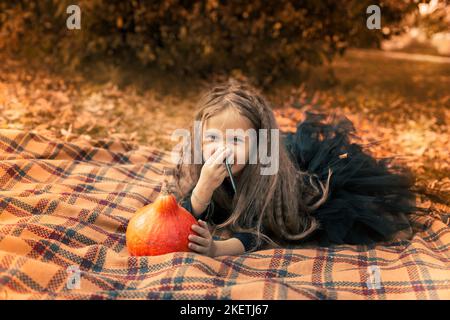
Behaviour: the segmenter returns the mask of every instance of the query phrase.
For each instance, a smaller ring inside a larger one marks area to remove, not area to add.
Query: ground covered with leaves
[[[279,84],[266,92],[267,97],[272,102],[281,130],[294,130],[296,123],[302,119],[306,110],[336,113],[348,116],[354,123],[362,142],[371,144],[370,150],[377,157],[396,157],[396,161],[408,167],[416,176],[415,189],[419,192],[421,205],[435,212],[450,213],[450,162],[449,158],[450,130],[450,63],[393,59],[380,53],[363,51],[349,51],[345,56],[334,61],[331,66],[313,69],[305,82],[301,85]],[[102,76],[103,81],[98,81],[79,75],[50,74],[45,68],[31,68],[24,62],[8,58],[3,58],[0,67],[0,128],[9,128],[29,130],[70,141],[74,139],[93,139],[110,137],[170,150],[175,143],[169,137],[176,128],[187,128],[191,121],[198,94],[209,84],[205,80],[175,79],[160,74],[147,77],[145,90],[131,81],[125,85],[120,81],[121,75],[108,73]],[[329,68],[334,69],[334,76],[330,76]]]

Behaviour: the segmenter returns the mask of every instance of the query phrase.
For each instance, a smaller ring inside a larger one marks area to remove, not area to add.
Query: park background
[[[368,1],[364,0],[336,1],[250,1],[113,1],[91,0],[79,1],[33,0],[1,1],[0,7],[0,128],[28,130],[63,140],[114,138],[168,150],[176,143],[169,138],[174,129],[189,127],[198,95],[213,82],[233,78],[248,81],[264,92],[272,103],[281,129],[292,130],[307,110],[331,112],[346,115],[353,121],[364,143],[371,143],[371,152],[378,157],[393,156],[415,173],[417,180],[415,186],[422,198],[422,206],[447,212],[450,204],[450,166],[448,150],[450,143],[450,6],[444,1]],[[67,30],[67,6],[77,4],[81,10],[81,30]],[[381,29],[369,30],[366,25],[368,5],[377,4],[381,10]]]

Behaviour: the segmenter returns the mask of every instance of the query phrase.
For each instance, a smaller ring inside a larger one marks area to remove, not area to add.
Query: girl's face
[[[203,159],[206,160],[220,147],[225,145],[232,150],[232,155],[228,158],[233,176],[239,176],[239,174],[245,166],[249,159],[250,139],[246,131],[253,128],[253,127],[249,119],[243,116],[236,110],[231,108],[228,108],[223,111],[208,118],[204,123],[202,137],[202,141]]]

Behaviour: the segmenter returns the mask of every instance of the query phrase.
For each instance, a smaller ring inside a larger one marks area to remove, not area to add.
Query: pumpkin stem
[[[163,169],[163,181],[161,187],[161,191],[157,201],[158,203],[158,207],[162,208],[161,210],[166,213],[176,213],[179,208],[179,207],[175,198],[169,191],[169,185],[167,171],[166,169]]]
[[[169,193],[168,186],[167,171],[165,167],[163,170],[163,180],[161,188],[161,194],[166,195],[170,194]]]

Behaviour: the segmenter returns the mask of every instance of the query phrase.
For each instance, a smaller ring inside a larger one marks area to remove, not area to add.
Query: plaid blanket
[[[242,255],[211,258],[191,252],[180,252],[154,257],[132,257],[127,252],[125,238],[127,223],[137,209],[153,201],[159,192],[163,169],[171,166],[169,154],[152,148],[111,140],[60,142],[29,132],[0,129],[0,299],[450,299],[450,229],[443,221],[431,215],[413,216],[415,234],[411,241],[395,243],[391,246],[340,246],[325,248],[268,249]]]

